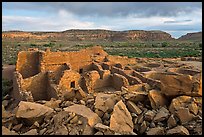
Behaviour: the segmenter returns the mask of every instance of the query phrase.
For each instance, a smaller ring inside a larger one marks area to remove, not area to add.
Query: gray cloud
[[[162,16],[176,16],[182,13],[186,14],[198,9],[202,9],[202,3],[200,2],[26,2],[28,3],[24,2],[17,3],[13,2],[8,4],[4,2],[3,7],[7,8],[7,10],[11,9],[15,9],[17,10],[21,9],[28,10],[36,10],[53,12],[57,12],[62,9],[77,15],[82,16],[106,16],[110,17],[117,16],[126,16],[132,14],[136,16],[137,17],[141,17]]]
[[[175,23],[182,23],[191,22],[193,20],[188,19],[190,20],[183,20],[171,21],[164,21],[164,23],[170,23],[168,24]]]

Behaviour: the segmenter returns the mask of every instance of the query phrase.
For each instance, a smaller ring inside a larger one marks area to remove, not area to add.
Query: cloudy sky
[[[13,30],[32,31],[62,31],[70,29],[97,29],[120,30],[118,31],[127,30],[161,30],[170,33],[173,37],[177,38],[184,34],[191,32],[195,32],[202,31],[202,2],[64,2],[6,2],[2,2],[2,27],[3,31]]]

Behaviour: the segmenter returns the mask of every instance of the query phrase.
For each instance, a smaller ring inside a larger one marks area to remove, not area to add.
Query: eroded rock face
[[[130,113],[126,107],[122,100],[118,102],[114,107],[113,114],[111,115],[110,122],[110,129],[116,132],[122,133],[125,132],[133,132],[133,125],[132,118]]]
[[[19,107],[16,113],[16,117],[19,118],[23,118],[31,122],[32,123],[34,123],[34,121],[39,121],[40,123],[42,119],[46,116],[51,114],[54,110],[51,108],[37,103],[29,102],[21,101],[18,106],[19,106]]]

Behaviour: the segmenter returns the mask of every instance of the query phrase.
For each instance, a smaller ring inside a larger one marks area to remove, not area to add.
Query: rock
[[[53,112],[55,111],[49,107],[36,103],[30,102],[21,101],[18,106],[19,106],[17,111],[16,114],[16,118],[22,118],[27,120],[32,123],[34,123],[36,121],[41,122],[45,116],[49,115]]]
[[[10,101],[8,100],[4,100],[3,99],[2,104],[5,108],[9,105]]]
[[[177,121],[176,120],[174,117],[174,115],[171,115],[168,120],[167,123],[168,127],[171,128],[176,126],[177,125]]]
[[[99,131],[94,134],[95,135],[102,135],[104,134],[100,131]]]
[[[77,123],[78,121],[78,116],[76,116],[70,120],[70,124]]]
[[[116,132],[122,133],[120,132],[133,132],[133,125],[132,118],[130,113],[126,107],[122,100],[118,102],[114,107],[114,109],[110,119],[110,129]]]
[[[67,123],[75,116],[71,117],[68,112],[62,111],[60,112],[59,112],[55,115],[53,117],[53,124],[56,126],[61,125],[63,123],[63,119],[65,119]],[[49,119],[48,121],[50,121]]]
[[[46,101],[46,103],[44,105],[54,109],[57,108],[59,108],[59,104],[61,103],[61,100],[56,100],[52,98],[50,101]]]
[[[125,99],[131,101],[135,103],[140,102],[145,102],[143,101],[147,100],[148,96],[148,93],[146,92],[140,91],[142,92],[137,92],[125,94],[124,97]]]
[[[163,127],[157,127],[153,128],[149,128],[149,130],[145,133],[148,135],[164,135],[165,134],[164,130],[165,131]]]
[[[144,120],[148,121],[152,121],[155,115],[155,113],[153,111],[149,110],[144,114]]]
[[[100,123],[101,123],[101,118],[89,108],[83,105],[73,104],[75,105],[70,106],[66,108],[64,108],[64,111],[71,112],[75,113],[88,119],[88,123],[92,128],[95,124]]]
[[[139,124],[141,124],[143,122],[144,118],[144,117],[141,113],[138,117],[137,122]]]
[[[93,127],[96,129],[103,132],[107,130],[110,130],[110,127],[107,126],[100,123],[98,123]]]
[[[66,128],[67,127],[62,124],[61,126],[57,127],[57,130],[56,128],[54,134],[57,135],[68,135],[68,129]]]
[[[142,112],[139,107],[136,106],[134,102],[130,101],[127,101],[127,104],[126,104],[129,111],[133,113],[136,113],[137,115],[142,113]]]
[[[19,134],[14,131],[11,131],[7,128],[4,126],[2,126],[2,135],[17,135]]]
[[[167,135],[190,135],[188,130],[183,126],[178,126],[174,128],[167,131]]]
[[[103,120],[109,120],[110,118],[110,114],[106,112],[103,116]]]
[[[38,135],[37,130],[36,129],[32,129],[27,132],[23,134],[20,135]]]
[[[85,127],[83,133],[82,131],[82,135],[93,135],[94,133],[94,128],[90,126],[87,124]]]
[[[30,128],[31,129],[35,128],[39,128],[40,126],[38,122],[37,121],[35,122],[34,123]]]
[[[177,110],[176,114],[179,119],[182,125],[183,124],[184,124],[192,120],[193,118],[193,114],[190,113],[188,108],[179,108],[181,109]]]
[[[157,109],[161,107],[166,106],[168,102],[167,101],[167,100],[163,94],[161,93],[159,92],[161,91],[154,90],[150,90],[148,94],[148,97],[150,101],[151,105],[151,106],[153,109]]]
[[[193,77],[189,75],[180,74],[176,73],[163,72],[161,73],[155,73],[150,76],[148,77],[150,77],[157,80],[161,81],[161,89],[162,93],[166,95],[167,96],[171,96],[186,95],[201,96],[201,93],[199,92],[200,88],[199,85],[202,83],[197,81],[193,80]]]
[[[155,128],[156,126],[154,122],[152,121],[149,126],[151,128]]]
[[[84,105],[86,104],[84,100],[80,100],[80,102],[83,106]]]
[[[173,114],[179,109],[182,107],[186,108],[184,107],[189,106],[186,104],[190,104],[193,100],[193,98],[189,96],[180,96],[178,97],[177,97],[173,99],[172,99],[171,103],[169,107],[169,111]]]
[[[39,135],[42,135],[46,132],[47,128],[43,128],[43,129],[39,131]]]
[[[68,91],[63,94],[64,99],[67,101],[73,101],[73,99],[74,99],[76,94],[75,91],[71,90],[72,91]]]
[[[143,121],[140,127],[139,133],[142,134],[146,131],[147,127],[147,125],[146,121]]]
[[[156,115],[153,120],[156,122],[158,122],[166,120],[170,114],[168,110],[166,108],[162,107]]]
[[[17,124],[19,125],[15,125],[13,128],[14,131],[18,132],[21,128],[23,125],[24,124]]]
[[[194,102],[190,102],[192,103],[188,105],[189,111],[195,115],[199,114],[198,113],[198,108],[197,104],[193,101]]]
[[[114,105],[116,104],[119,99],[115,94],[109,94],[99,93],[96,95],[95,104],[94,102],[95,108],[96,109],[97,109],[104,112],[104,113],[108,111],[108,112],[113,110]]]

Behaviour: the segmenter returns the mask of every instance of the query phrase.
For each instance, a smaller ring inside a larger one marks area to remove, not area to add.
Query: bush
[[[38,45],[34,44],[30,44],[30,47],[36,47]]]
[[[47,47],[51,47],[55,45],[54,43],[50,43],[48,44],[44,44],[43,46]]]
[[[202,48],[202,43],[199,43],[199,47]]]
[[[162,45],[162,47],[167,47],[168,45],[168,43],[167,42],[163,42]]]
[[[7,80],[2,78],[2,100],[4,96],[8,94],[11,90],[12,86],[12,81]]]

